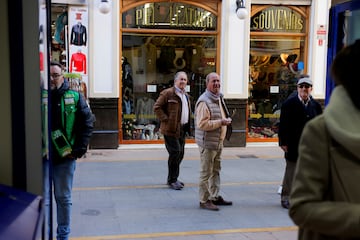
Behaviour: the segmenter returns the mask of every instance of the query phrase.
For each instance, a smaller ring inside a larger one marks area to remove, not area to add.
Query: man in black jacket
[[[322,113],[322,108],[319,102],[318,102],[311,97],[312,85],[311,79],[307,77],[299,78],[297,85],[297,93],[290,96],[283,104],[281,108],[279,131],[278,135],[279,137],[279,146],[284,150],[286,162],[286,167],[282,185],[281,198],[281,205],[285,208],[289,208],[289,197],[298,155],[298,148],[299,142],[304,126],[309,120]]]
[[[51,105],[51,116],[50,120],[51,128],[51,152],[50,152],[52,180],[57,208],[57,234],[56,239],[69,240],[70,228],[71,208],[72,204],[71,195],[73,179],[77,158],[81,158],[86,152],[89,141],[92,134],[93,128],[94,117],[90,109],[83,96],[78,92],[69,89],[69,82],[64,79],[60,63],[51,62],[50,67],[50,73],[51,79],[50,83],[51,97],[50,101]],[[44,188],[48,188],[48,184],[46,180]],[[48,198],[46,204],[49,204]]]

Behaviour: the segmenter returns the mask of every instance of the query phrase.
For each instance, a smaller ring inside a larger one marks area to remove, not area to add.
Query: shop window
[[[153,111],[154,104],[159,95],[162,90],[173,86],[174,76],[177,71],[185,71],[188,76],[188,83],[187,90],[191,98],[192,111],[196,100],[205,90],[205,78],[207,74],[216,70],[216,37],[212,36],[165,35],[150,36],[145,34],[123,34],[122,67],[122,128],[124,140],[157,140],[163,137],[159,132],[159,122]],[[194,136],[188,136],[190,139]]]
[[[216,2],[192,5],[187,3],[177,2],[165,2],[161,1],[142,4],[129,8],[125,6],[122,15],[122,37],[121,41],[122,77],[122,97],[121,101],[122,111],[121,121],[122,129],[122,141],[159,140],[164,139],[159,130],[160,124],[153,110],[153,106],[161,91],[172,86],[176,72],[183,71],[188,74],[188,83],[187,90],[190,96],[192,111],[198,98],[205,90],[205,78],[208,73],[216,71],[217,62],[218,28],[217,16],[218,10]],[[193,138],[192,133],[186,138]],[[193,126],[193,114],[191,126]]]
[[[63,66],[64,76],[70,83],[70,88],[83,94],[86,100],[88,100],[88,52],[88,11],[87,6],[80,6],[61,4],[52,4],[51,9],[51,18],[52,22],[51,27],[52,42],[51,43],[51,60],[58,62]]]
[[[301,75],[306,74],[305,69],[307,25],[308,7],[259,5],[252,5],[252,15],[250,25],[251,32],[250,37],[249,80],[248,121],[248,128],[247,141],[277,141],[278,127],[282,103],[296,90],[296,83]]]
[[[304,66],[304,45],[305,39],[302,37],[275,37],[252,37],[250,44],[250,63],[248,114],[248,137],[253,138],[277,138],[278,126],[281,106],[288,96],[296,90],[296,83],[300,75],[303,74]]]

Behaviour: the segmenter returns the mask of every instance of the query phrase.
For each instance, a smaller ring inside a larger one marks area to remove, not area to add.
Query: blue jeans
[[[73,182],[73,178],[76,166],[76,162],[74,158],[73,160],[67,160],[62,163],[53,166],[52,171],[52,180],[57,213],[57,237],[56,235],[57,240],[69,240],[70,228],[71,213],[72,201],[71,197]],[[48,176],[45,179],[45,190],[48,194]],[[45,204],[49,207],[49,197],[47,193]],[[49,216],[49,212],[47,209],[47,216]],[[49,220],[48,223],[52,223]]]

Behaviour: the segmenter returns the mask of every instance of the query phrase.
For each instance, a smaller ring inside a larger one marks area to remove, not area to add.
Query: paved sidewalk
[[[166,184],[167,168],[167,153],[162,145],[138,147],[137,149],[122,147],[118,150],[90,150],[84,159],[78,159],[73,194],[72,240],[127,239],[160,240],[261,240],[295,240],[297,235],[296,228],[288,216],[287,210],[280,207],[280,199],[277,190],[282,178],[284,169],[284,162],[281,150],[277,147],[224,148],[221,177],[221,193],[224,198],[233,201],[233,206],[222,206],[220,211],[214,212],[199,208],[198,191],[199,163],[199,152],[195,145],[188,144],[186,150],[184,161],[181,165],[180,178],[185,184],[185,188],[180,191],[169,189]]]

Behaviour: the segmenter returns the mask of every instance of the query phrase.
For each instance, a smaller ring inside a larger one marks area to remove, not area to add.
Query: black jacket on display
[[[87,31],[85,26],[81,24],[74,24],[71,31],[71,36],[70,40],[71,44],[77,45],[78,46],[82,46],[82,45],[86,46],[87,38]]]

